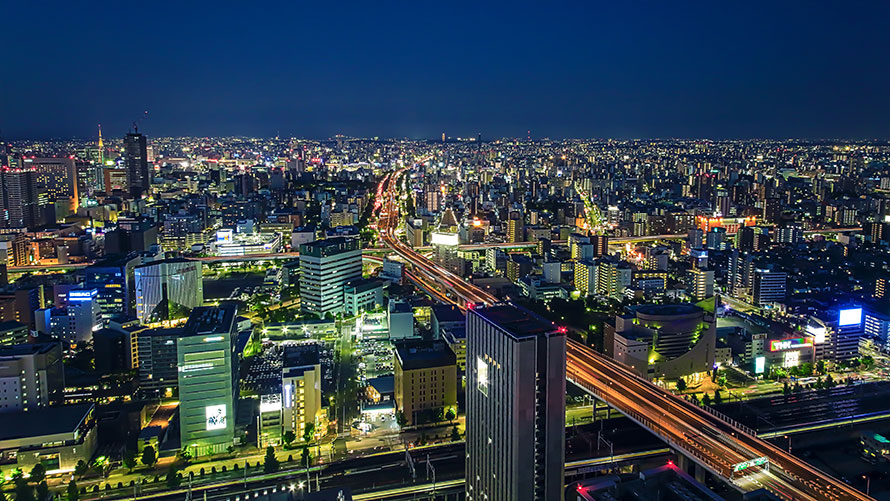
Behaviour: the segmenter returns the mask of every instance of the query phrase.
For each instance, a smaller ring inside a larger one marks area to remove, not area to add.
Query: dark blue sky
[[[530,128],[534,137],[727,137],[890,138],[890,2],[590,2],[300,2],[207,2],[205,7],[162,1],[68,2],[8,1],[3,9],[0,47],[4,48],[0,90],[0,126],[5,137],[92,137],[100,121],[107,136],[120,136],[146,108],[151,114],[141,128],[149,135],[234,135],[326,137],[332,135],[436,137],[442,134],[522,137]]]

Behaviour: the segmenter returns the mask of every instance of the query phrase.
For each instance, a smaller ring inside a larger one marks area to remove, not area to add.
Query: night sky
[[[890,2],[602,2],[367,2],[208,2],[206,7],[184,5],[198,2],[121,1],[109,2],[10,1],[2,7],[0,36],[3,58],[0,92],[0,129],[7,138],[92,137],[99,122],[106,136],[121,136],[145,109],[151,114],[140,128],[149,135],[229,135],[327,137],[338,133],[357,136],[432,138],[441,136],[525,137],[529,128],[533,137],[698,138],[890,138]]]

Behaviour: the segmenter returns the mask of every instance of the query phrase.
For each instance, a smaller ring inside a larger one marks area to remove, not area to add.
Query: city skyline
[[[49,6],[11,5],[0,42],[19,49],[7,53],[7,61],[22,77],[8,80],[0,97],[0,128],[7,139],[93,137],[100,122],[109,137],[121,137],[146,110],[150,111],[140,127],[150,136],[274,136],[320,138],[331,136],[437,138],[444,132],[451,136],[561,138],[790,138],[887,139],[890,135],[890,68],[877,62],[890,41],[880,22],[890,14],[887,4],[863,3],[855,7],[805,4],[727,6],[638,4],[629,6],[536,6],[505,4],[438,6],[372,6],[344,3],[333,6],[272,6],[265,9],[187,6],[143,13],[137,4],[110,7],[51,2]],[[39,20],[52,37],[28,37],[29,20]]]

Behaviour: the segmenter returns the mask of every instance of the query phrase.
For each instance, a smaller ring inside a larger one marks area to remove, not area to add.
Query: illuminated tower
[[[98,124],[98,137],[99,163],[104,165],[104,145],[103,141],[102,134],[101,124]]]

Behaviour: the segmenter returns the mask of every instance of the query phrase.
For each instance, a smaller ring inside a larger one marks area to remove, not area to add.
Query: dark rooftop
[[[191,313],[183,330],[183,336],[189,336],[216,333],[231,333],[233,327],[237,309],[236,304],[224,303],[217,306],[207,306],[195,308]]]
[[[444,341],[405,341],[396,343],[395,348],[396,355],[403,370],[411,370],[447,366],[456,364],[456,357],[454,353]]]
[[[465,320],[465,314],[460,309],[453,305],[435,305],[431,307],[433,315],[435,316],[438,322],[456,322]]]
[[[31,411],[2,414],[4,425],[0,427],[0,440],[9,440],[26,437],[32,437],[66,433],[70,433],[77,429],[95,405],[91,403],[86,403],[43,408]]]
[[[0,346],[0,357],[9,357],[41,354],[46,353],[58,346],[58,343],[27,343],[23,344],[6,346]]]
[[[551,322],[525,309],[513,304],[502,304],[489,307],[471,310],[475,314],[497,325],[517,338],[532,337],[557,331],[557,327]]]

